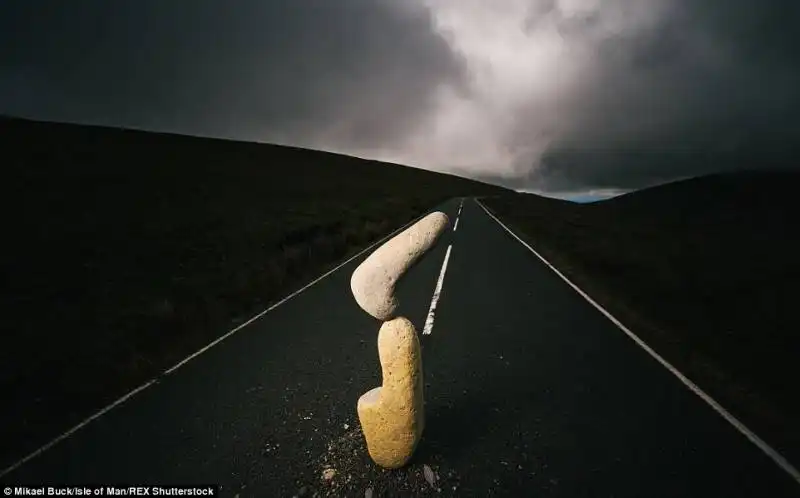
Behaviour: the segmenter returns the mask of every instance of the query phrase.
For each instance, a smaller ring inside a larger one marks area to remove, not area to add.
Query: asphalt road
[[[367,254],[357,258],[2,477],[1,484],[221,484],[224,496],[362,495],[370,487],[376,496],[451,495],[459,496],[658,497],[800,497],[800,484],[555,274],[471,200],[465,200],[458,223],[399,285],[400,311],[422,331],[448,244],[452,247],[431,334],[422,336],[427,424],[423,441],[408,469],[394,473],[373,468],[364,453],[355,409],[358,396],[381,383],[376,342],[379,323],[358,308],[349,290],[349,276]],[[424,479],[423,464],[435,470],[438,493]],[[454,222],[460,207],[458,199],[441,206]],[[326,462],[338,472],[330,482],[320,478]]]

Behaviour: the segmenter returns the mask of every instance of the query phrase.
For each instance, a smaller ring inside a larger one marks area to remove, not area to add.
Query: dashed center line
[[[447,267],[452,247],[451,243],[447,249],[442,267],[438,279],[433,296],[422,334],[427,335],[431,334],[434,322],[436,307],[440,296]]]
[[[457,217],[454,225],[453,231],[456,231],[458,226],[458,224],[460,217]]]
[[[95,420],[132,398],[140,392],[158,383],[161,377],[171,374],[190,361],[204,353],[281,305],[300,294],[314,285],[372,249],[409,227],[420,218],[397,229],[390,234],[375,242],[306,285],[280,300],[243,323],[234,328],[163,372],[159,377],[154,378],[134,389],[66,431],[4,469],[0,469],[0,477],[4,477],[73,435]]]

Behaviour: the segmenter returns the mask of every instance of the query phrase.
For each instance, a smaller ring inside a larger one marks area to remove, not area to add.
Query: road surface
[[[800,483],[624,333],[487,214],[474,200],[452,200],[439,208],[451,218],[451,229],[433,250],[406,276],[399,287],[400,311],[418,328],[423,349],[427,428],[410,470],[393,473],[373,469],[364,455],[355,409],[358,396],[381,383],[376,342],[379,323],[359,309],[349,289],[349,276],[368,253],[359,256],[55,444],[0,477],[1,484],[220,484],[223,496],[285,496],[336,493],[361,497],[369,486],[376,497],[415,494],[468,496],[651,497],[800,497]],[[320,478],[325,460],[337,471],[338,488]],[[438,494],[423,478],[423,465],[429,465],[437,475]],[[437,283],[439,291],[434,316],[428,317]],[[445,273],[441,269],[449,246],[450,252]]]

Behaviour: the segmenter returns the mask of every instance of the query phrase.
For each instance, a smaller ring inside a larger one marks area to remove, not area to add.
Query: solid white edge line
[[[452,247],[451,243],[447,249],[443,263],[433,295],[431,303],[424,327],[423,331],[423,335],[429,335],[432,331],[434,320],[435,311],[439,300],[448,263]]]
[[[512,231],[487,209],[479,200],[474,200],[484,211],[490,217],[539,259],[584,298],[626,334],[630,338],[676,377],[687,387],[710,406],[721,416],[770,458],[782,469],[790,475],[800,485],[800,473],[790,462],[736,418],[717,402],[651,348],[635,334],[573,283],[534,249]]]
[[[172,373],[190,361],[213,347],[295,296],[299,294],[370,250],[374,247],[395,235],[420,220],[430,212],[418,217],[372,244],[314,280],[269,307],[187,357],[155,378],[148,381],[119,398],[79,423],[6,468],[0,473],[0,477],[7,475],[75,433],[93,421],[147,388],[157,383],[160,378]]]
[[[0,477],[2,477],[18,468],[29,461],[40,455],[63,440],[67,438],[107,412],[126,401],[130,398],[149,387],[157,382],[157,379],[152,379],[126,394],[60,435],[20,460],[5,469],[0,473]]]

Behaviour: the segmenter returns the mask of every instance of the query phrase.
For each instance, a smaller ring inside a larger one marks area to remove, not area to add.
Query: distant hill
[[[403,166],[298,148],[82,125],[41,122],[0,117],[0,144],[6,225],[2,272],[5,288],[2,307],[4,343],[0,351],[0,399],[16,408],[0,412],[0,461],[43,442],[175,362],[363,248],[451,197],[500,194],[507,190],[454,176]]]
[[[688,216],[687,222],[700,217],[719,216],[729,216],[735,211],[778,211],[796,206],[797,189],[800,185],[800,171],[783,171],[741,171],[715,174],[680,180],[628,193],[596,203],[594,207],[599,210],[615,210],[621,212],[626,211],[644,216],[663,216],[678,220],[684,216]]]
[[[796,358],[800,345],[797,283],[800,276],[800,171],[746,171],[710,175],[659,185],[587,205],[520,194],[489,199],[487,205],[521,234],[540,252],[619,319],[760,434],[767,434],[771,443],[782,447],[792,461],[800,460],[800,432],[795,423],[800,417],[800,404],[794,379],[800,378],[800,365]]]
[[[377,182],[388,192],[394,192],[394,185],[427,185],[431,188],[464,189],[483,193],[508,191],[504,188],[452,175],[429,171],[417,168],[320,151],[286,146],[95,126],[45,122],[5,116],[0,116],[0,146],[22,152],[22,156],[5,161],[4,171],[26,174],[63,172],[69,174],[80,172],[112,173],[116,175],[131,175],[145,169],[163,174],[184,173],[189,165],[180,161],[192,160],[192,170],[218,173],[234,171],[271,179],[280,179],[287,184],[297,181],[292,190],[322,188],[328,191],[357,191],[365,187],[373,193],[376,187],[369,182]],[[310,182],[308,174],[325,181],[322,185]],[[374,168],[388,166],[384,171]],[[125,166],[136,166],[132,171]]]

